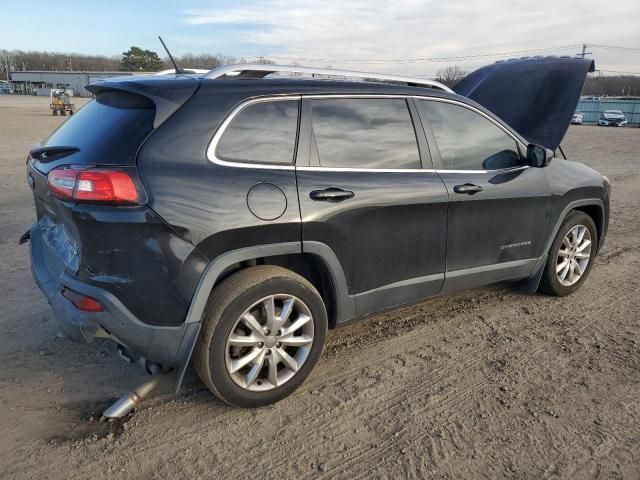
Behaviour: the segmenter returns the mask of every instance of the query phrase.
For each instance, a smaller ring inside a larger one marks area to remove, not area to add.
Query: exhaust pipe
[[[154,374],[151,379],[139,386],[131,392],[123,396],[107,408],[103,413],[103,418],[122,418],[128,414],[146,397],[156,388],[165,377],[165,374]]]

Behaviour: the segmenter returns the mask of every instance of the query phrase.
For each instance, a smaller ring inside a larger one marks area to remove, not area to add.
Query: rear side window
[[[289,165],[293,163],[297,129],[299,100],[282,100],[261,102],[250,105],[240,111],[232,120],[224,132],[217,146],[216,156],[222,160],[255,163],[284,164]]]
[[[425,115],[434,133],[440,153],[444,169],[459,170],[491,170],[515,167],[523,165],[515,140],[503,130],[493,123],[477,113],[467,108],[461,106],[443,102],[422,100],[418,102],[421,113]]]
[[[415,132],[406,101],[402,99],[337,99],[312,99],[312,123],[315,148],[312,141],[312,157],[317,157],[318,163],[324,167],[342,167],[380,169],[418,169],[421,165]]]
[[[45,141],[43,146],[65,146],[76,147],[81,150],[72,158],[75,164],[91,163],[116,164],[134,164],[137,151],[142,142],[153,129],[155,114],[154,104],[144,97],[123,92],[108,91],[102,93],[79,110],[70,118]]]

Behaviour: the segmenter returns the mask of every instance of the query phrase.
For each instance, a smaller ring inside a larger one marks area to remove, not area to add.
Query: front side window
[[[255,103],[241,110],[233,119],[224,132],[217,146],[216,153],[217,157],[225,160],[241,162],[291,165],[293,161],[297,131],[299,100],[279,100]]]
[[[423,100],[417,103],[431,126],[439,149],[444,169],[451,170],[492,170],[522,166],[523,162],[515,140],[502,129],[476,112],[461,106],[444,102]]]
[[[324,167],[382,169],[409,169],[420,168],[420,159],[415,132],[407,104],[405,99],[340,98],[312,99],[312,122],[314,142],[312,142],[312,156],[317,158],[320,165]]]

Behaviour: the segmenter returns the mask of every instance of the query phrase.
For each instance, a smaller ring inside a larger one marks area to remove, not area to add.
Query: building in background
[[[36,95],[40,95],[49,96],[51,89],[66,89],[76,96],[92,96],[84,87],[92,81],[119,76],[129,76],[135,74],[131,72],[109,71],[111,72],[70,71],[11,71],[10,90],[17,94]]]

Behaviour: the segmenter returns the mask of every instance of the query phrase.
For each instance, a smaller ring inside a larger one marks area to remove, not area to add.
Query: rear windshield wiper
[[[30,151],[30,156],[34,159],[44,163],[45,162],[55,160],[63,157],[80,151],[80,149],[76,147],[70,146],[49,146],[45,147],[41,147],[35,148]]]

